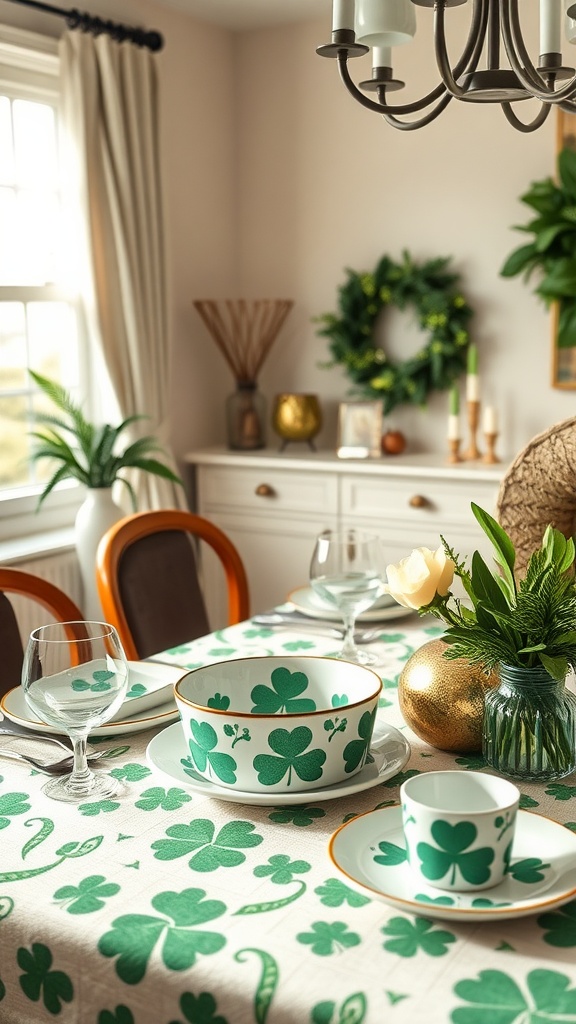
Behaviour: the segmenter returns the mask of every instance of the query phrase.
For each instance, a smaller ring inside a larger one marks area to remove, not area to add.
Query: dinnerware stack
[[[129,670],[127,692],[121,706],[112,719],[92,732],[93,736],[110,736],[141,731],[155,726],[168,724],[179,717],[174,697],[174,685],[188,671],[180,667],[152,662],[128,661]],[[22,687],[16,686],[3,696],[0,702],[0,710],[5,717],[17,725],[38,733],[55,733],[64,731],[40,721],[27,705]]]

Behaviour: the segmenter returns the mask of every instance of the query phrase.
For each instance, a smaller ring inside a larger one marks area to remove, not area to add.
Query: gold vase
[[[320,406],[317,395],[312,394],[285,393],[276,395],[274,401],[272,423],[274,430],[283,439],[279,450],[283,450],[288,442],[307,442],[311,449],[315,450],[313,439],[321,429],[322,423],[322,418]]]
[[[442,657],[447,646],[442,639],[435,639],[424,644],[408,659],[399,677],[398,690],[399,706],[405,721],[419,738],[437,748],[451,752],[474,753],[482,750],[482,730],[485,694],[499,684],[499,677],[496,671],[486,676],[480,667],[470,665],[466,658],[449,659]]]

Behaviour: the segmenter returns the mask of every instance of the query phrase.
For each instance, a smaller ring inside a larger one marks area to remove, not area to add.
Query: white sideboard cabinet
[[[493,514],[504,467],[465,462],[451,466],[433,454],[390,456],[375,460],[342,460],[331,452],[314,452],[295,447],[280,454],[270,449],[249,453],[233,452],[223,448],[200,449],[187,454],[193,510],[214,522],[230,536],[243,559],[249,579],[252,613],[260,612],[282,601],[292,589],[307,583],[308,569],[315,536],[323,529],[340,525],[356,525],[375,531],[382,537],[388,562],[397,561],[421,544],[435,549],[440,543],[440,534],[464,558],[477,549],[490,561],[492,550],[469,508],[472,501]],[[213,558],[204,556],[202,572],[211,624],[216,629],[227,621],[224,580]]]

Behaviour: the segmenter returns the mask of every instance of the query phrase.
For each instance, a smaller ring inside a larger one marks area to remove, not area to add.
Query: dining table
[[[131,725],[103,727],[90,738],[90,749],[107,749],[106,768],[122,785],[117,797],[71,804],[50,799],[41,791],[47,776],[27,765],[0,758],[0,1024],[348,1024],[576,1024],[576,775],[548,784],[520,784],[521,845],[505,886],[461,895],[436,889],[413,890],[402,840],[400,785],[419,772],[488,770],[480,752],[447,752],[421,740],[403,719],[398,699],[398,679],[411,654],[444,631],[435,619],[409,614],[377,624],[377,639],[365,647],[375,654],[382,687],[369,760],[358,775],[332,787],[296,793],[244,794],[213,784],[194,773],[176,704],[153,708]],[[340,642],[319,621],[309,629],[294,621],[270,627],[249,619],[149,658],[160,674],[170,664],[185,673],[215,662],[270,655],[334,657]],[[41,751],[47,760],[55,753],[39,733],[20,737],[0,736],[0,749]]]

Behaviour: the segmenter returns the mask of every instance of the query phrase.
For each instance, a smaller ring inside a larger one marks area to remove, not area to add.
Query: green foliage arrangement
[[[424,405],[430,390],[448,390],[466,367],[466,348],[469,342],[468,325],[473,312],[458,287],[458,275],[448,271],[448,258],[438,258],[418,265],[405,250],[401,264],[383,255],[372,273],[347,270],[347,282],[338,289],[338,312],[322,314],[316,321],[322,325],[317,333],[330,339],[331,362],[324,364],[325,368],[341,364],[354,385],[353,393],[368,398],[382,398],[385,414],[402,403]],[[403,362],[394,363],[375,342],[374,333],[378,317],[388,306],[403,310],[413,308],[420,328],[428,335],[428,341],[416,354]]]
[[[548,525],[540,546],[531,556],[524,578],[518,582],[514,574],[515,552],[511,539],[495,519],[473,502],[471,507],[475,517],[494,548],[495,572],[490,569],[478,551],[473,553],[470,571],[442,537],[443,549],[435,553],[420,548],[397,566],[388,567],[389,591],[400,603],[407,603],[421,614],[430,613],[444,620],[448,626],[443,638],[450,648],[444,653],[447,658],[466,658],[471,664],[482,665],[488,671],[503,663],[511,666],[530,667],[541,665],[555,680],[564,680],[569,666],[576,667],[576,579],[573,571],[575,555],[574,541]],[[449,588],[454,575],[460,578],[472,607],[455,597]],[[427,551],[429,567],[417,571],[418,555]],[[402,579],[408,582],[402,591]],[[412,597],[405,595],[412,588]]]
[[[515,550],[510,537],[488,513],[472,503],[473,513],[494,548],[495,560],[500,571],[491,571],[477,551],[473,554],[470,573],[443,541],[447,555],[455,560],[455,573],[460,578],[473,606],[472,610],[457,602],[457,613],[450,611],[446,620],[449,624],[445,639],[451,646],[451,657],[467,657],[471,662],[491,668],[501,662],[509,665],[530,666],[541,664],[554,679],[564,680],[569,666],[576,666],[576,581],[572,570],[575,556],[574,541],[548,525],[540,546],[530,557],[524,578],[517,582],[514,574]],[[447,599],[442,598],[438,607],[440,614],[447,609]]]
[[[576,346],[576,152],[566,148],[558,154],[558,184],[549,177],[532,184],[520,200],[535,212],[536,216],[525,225],[516,225],[514,229],[533,235],[533,240],[510,253],[501,270],[501,276],[512,277],[522,274],[527,282],[536,270],[541,276],[534,291],[548,306],[557,301],[559,305],[557,343],[560,348]]]
[[[47,429],[31,432],[37,443],[31,457],[35,461],[47,458],[58,464],[53,474],[40,495],[39,506],[61,480],[75,479],[89,488],[108,488],[118,479],[125,485],[136,509],[136,495],[130,482],[120,473],[123,469],[136,468],[182,485],[182,480],[168,467],[152,456],[152,452],[161,451],[161,447],[153,436],[144,436],[118,451],[118,439],[133,422],[146,417],[136,415],[128,417],[116,427],[109,424],[96,426],[87,421],[80,407],[72,399],[68,391],[58,383],[30,370],[35,383],[53,403],[62,415],[39,413],[35,420]]]

